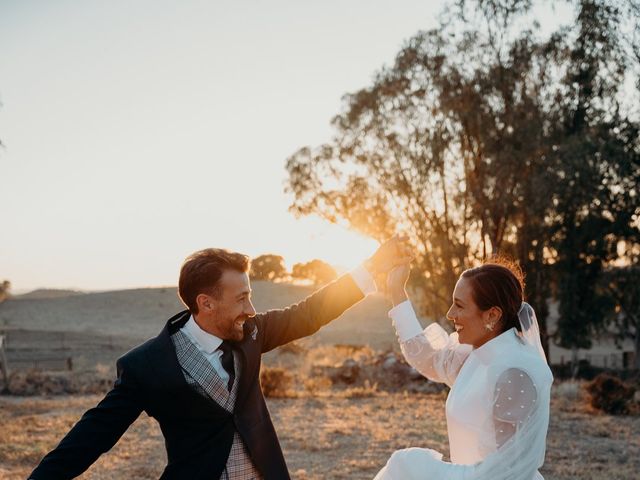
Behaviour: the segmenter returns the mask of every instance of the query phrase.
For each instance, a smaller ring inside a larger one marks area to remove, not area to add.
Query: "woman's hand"
[[[410,263],[413,259],[413,255],[406,235],[395,235],[393,237],[382,244],[372,256],[364,262],[364,266],[374,278],[378,291],[388,293],[386,286],[386,280],[387,276],[392,269],[397,266]]]
[[[402,264],[395,267],[387,274],[387,290],[389,293],[394,306],[406,301],[408,298],[406,291],[406,283],[409,277],[410,269],[410,265],[408,264]]]

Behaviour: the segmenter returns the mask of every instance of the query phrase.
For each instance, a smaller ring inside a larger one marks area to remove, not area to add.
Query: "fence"
[[[112,364],[116,358],[137,344],[140,340],[120,336],[96,334],[89,332],[68,332],[36,330],[15,329],[2,331],[4,339],[4,352],[13,369],[66,370],[72,370],[80,364],[93,366],[98,363]],[[8,363],[4,358],[3,365]]]
[[[6,389],[7,384],[8,386],[9,370],[4,347],[5,341],[5,336],[0,334],[0,369],[2,372],[3,379],[3,383]]]
[[[590,365],[596,367],[608,369],[624,369],[633,368],[635,356],[635,352],[617,352],[615,353],[600,354],[586,353],[579,356],[578,361],[585,362]],[[572,362],[571,356],[560,355],[560,365],[565,365]]]

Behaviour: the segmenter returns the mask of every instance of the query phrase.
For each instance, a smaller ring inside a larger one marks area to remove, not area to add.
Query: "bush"
[[[96,369],[83,372],[50,372],[32,369],[15,371],[11,373],[7,387],[7,393],[14,395],[28,396],[37,395],[91,394],[105,393],[113,387],[114,377],[110,369],[106,370],[99,365]]]
[[[321,392],[330,390],[332,386],[332,380],[325,376],[314,376],[309,378],[305,379],[304,384],[304,389],[309,396],[314,397],[318,395]]]
[[[263,393],[264,393],[265,397],[270,397],[275,398],[288,396],[288,390],[292,380],[291,374],[282,368],[262,366],[260,374],[260,381]]]
[[[360,387],[352,387],[345,390],[341,392],[341,396],[345,398],[368,398],[377,396],[378,392],[378,384],[376,383],[371,384],[367,379],[364,383],[364,386]]]
[[[590,397],[590,402],[591,406],[610,414],[625,414],[629,412],[630,405],[635,393],[635,388],[626,384],[617,377],[604,373],[599,375],[586,385],[585,388]]]

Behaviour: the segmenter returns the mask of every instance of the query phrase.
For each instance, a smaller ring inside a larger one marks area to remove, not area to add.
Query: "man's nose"
[[[256,311],[251,301],[249,301],[247,306],[245,309],[245,314],[250,318],[255,316],[256,315]]]

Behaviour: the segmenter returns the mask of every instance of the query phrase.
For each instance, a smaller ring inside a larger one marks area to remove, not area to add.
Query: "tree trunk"
[[[576,379],[578,372],[578,351],[577,347],[572,347],[571,373],[572,379]]]
[[[635,344],[635,354],[634,365],[635,369],[640,370],[640,323],[636,323]]]

